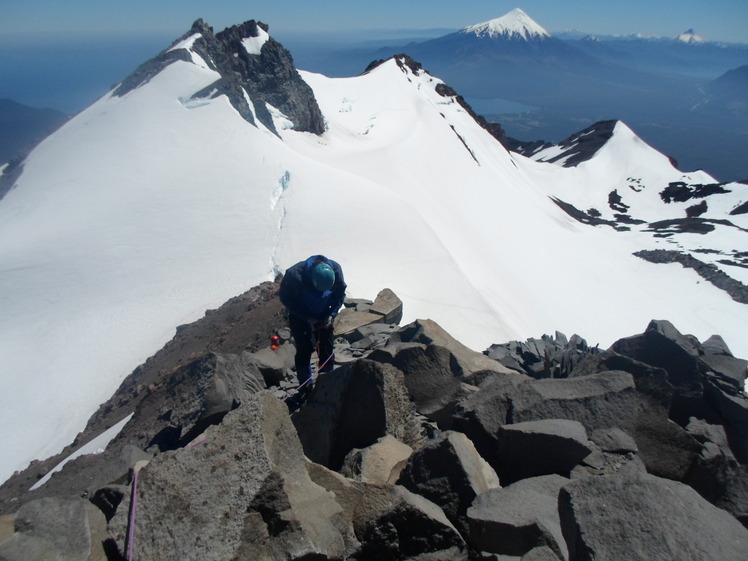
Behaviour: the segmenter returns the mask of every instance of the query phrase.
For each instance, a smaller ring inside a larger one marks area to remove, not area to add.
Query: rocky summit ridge
[[[472,351],[428,319],[401,326],[402,301],[386,288],[374,300],[350,299],[336,321],[336,368],[317,377],[313,392],[303,401],[294,391],[293,341],[289,339],[276,282],[267,282],[231,300],[194,323],[179,327],[173,340],[133,372],[63,455],[33,464],[0,487],[0,558],[5,560],[226,559],[486,560],[743,559],[748,548],[748,400],[743,392],[747,361],[734,357],[718,335],[701,342],[661,320],[652,321],[643,333],[620,339],[606,351],[589,345],[579,336],[556,335],[493,345],[483,353]],[[63,458],[122,419],[129,419],[102,452],[78,457],[51,474]],[[281,346],[270,348],[272,334],[280,336]]]
[[[178,60],[192,61],[191,50],[198,54],[209,68],[217,72],[219,76],[213,84],[193,94],[192,99],[198,100],[226,95],[231,104],[244,119],[253,124],[258,120],[271,131],[275,131],[275,125],[266,104],[280,110],[293,124],[294,130],[321,134],[325,129],[323,116],[311,89],[303,80],[295,67],[290,52],[268,34],[268,26],[261,22],[250,20],[217,33],[200,18],[193,23],[190,30],[176,41],[171,46],[140,66],[114,90],[113,95],[122,96],[146,83],[167,66]],[[248,47],[247,40],[260,39],[254,43],[256,48]]]

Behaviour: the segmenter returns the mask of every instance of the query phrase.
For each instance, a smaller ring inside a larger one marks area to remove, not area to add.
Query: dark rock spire
[[[295,68],[291,54],[279,43],[270,37],[262,46],[258,54],[250,54],[242,42],[246,39],[259,37],[262,32],[267,33],[269,27],[264,23],[251,20],[217,33],[201,19],[197,19],[190,30],[170,47],[139,67],[115,89],[114,95],[122,96],[146,83],[167,66],[179,60],[191,61],[188,49],[174,47],[181,41],[195,34],[201,34],[190,48],[202,57],[209,66],[221,75],[217,81],[206,88],[193,94],[195,98],[214,97],[225,94],[235,109],[250,123],[255,124],[255,118],[275,133],[274,123],[266,104],[275,107],[291,120],[295,130],[321,134],[325,129],[323,117],[312,90],[302,79]],[[250,108],[247,97],[252,104]]]

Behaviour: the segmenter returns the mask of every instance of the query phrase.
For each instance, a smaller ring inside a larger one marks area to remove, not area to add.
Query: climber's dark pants
[[[301,385],[312,375],[310,360],[317,344],[319,344],[319,353],[318,360],[320,366],[324,365],[319,372],[327,372],[332,370],[334,361],[333,348],[333,327],[314,327],[305,319],[289,313],[289,325],[296,349],[295,363],[298,380]]]

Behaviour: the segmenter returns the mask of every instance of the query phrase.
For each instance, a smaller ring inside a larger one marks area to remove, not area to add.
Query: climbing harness
[[[323,363],[319,364],[319,357],[321,357],[321,347],[319,334],[321,330],[318,330],[316,340],[316,351],[318,359],[317,375],[326,367],[328,363],[334,356],[334,352],[331,351],[330,354]],[[306,380],[297,387],[289,391],[289,392],[286,396],[282,398],[282,401],[286,401],[290,398],[298,394],[301,390],[303,388],[314,381],[315,377],[314,372]]]

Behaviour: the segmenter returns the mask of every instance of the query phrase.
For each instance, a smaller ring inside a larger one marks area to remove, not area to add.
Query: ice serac
[[[275,131],[275,125],[269,106],[278,110],[292,122],[294,130],[321,134],[325,129],[323,117],[311,88],[302,80],[295,67],[290,52],[268,35],[268,26],[261,22],[250,20],[215,34],[212,28],[199,18],[193,25],[190,31],[175,42],[172,46],[138,68],[114,91],[114,95],[121,96],[142,85],[168,65],[178,60],[194,62],[193,53],[199,56],[202,62],[221,76],[216,81],[200,91],[194,92],[193,99],[213,98],[225,94],[232,105],[248,122],[255,124],[255,118],[270,130]]]

